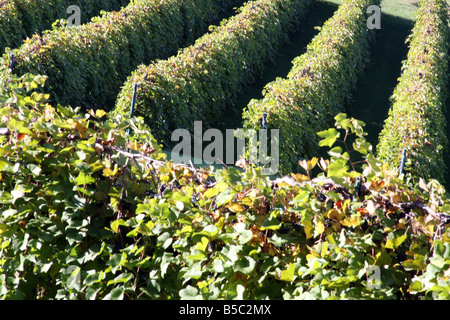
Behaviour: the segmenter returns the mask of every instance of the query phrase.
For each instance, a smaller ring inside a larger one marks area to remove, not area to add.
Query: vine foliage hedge
[[[293,66],[286,79],[279,78],[265,86],[263,93],[263,98],[259,100],[254,99],[250,101],[243,114],[245,128],[260,128],[263,113],[267,113],[267,128],[280,129],[280,167],[283,174],[299,170],[298,159],[307,158],[319,153],[319,137],[316,133],[319,128],[327,127],[337,113],[342,112],[345,102],[349,99],[359,76],[369,61],[370,51],[370,43],[373,35],[366,25],[367,6],[379,3],[371,0],[346,0],[329,20],[321,27],[319,32],[307,47],[307,52],[293,60]]]
[[[408,186],[377,159],[363,142],[351,152],[336,152],[336,146],[345,146],[352,138],[364,140],[363,123],[339,113],[334,128],[320,132],[322,144],[332,147],[329,159],[313,159],[301,162],[306,174],[294,174],[272,181],[261,173],[260,168],[250,166],[213,171],[178,165],[165,161],[142,118],[128,120],[99,110],[80,113],[68,108],[47,104],[48,95],[41,93],[45,77],[29,75],[4,79],[9,85],[0,92],[0,100],[4,106],[0,110],[0,298],[8,299],[308,299],[448,299],[450,291],[450,201],[442,186],[435,180]],[[364,162],[358,168],[354,156],[364,154]],[[312,169],[322,168],[323,172],[313,176]]]
[[[10,67],[10,53],[14,53],[16,60],[15,74],[20,75],[27,73],[39,74],[48,76],[48,86],[52,101],[64,105],[80,106],[86,108],[100,107],[105,109],[112,108],[121,85],[134,69],[141,63],[150,63],[153,59],[165,58],[173,54],[182,46],[186,45],[205,32],[208,26],[230,11],[234,5],[243,2],[239,0],[228,0],[224,1],[206,0],[135,0],[118,12],[104,12],[89,23],[78,26],[66,26],[64,22],[40,35],[35,35],[24,43],[21,47],[11,51],[7,50],[0,63],[0,67],[5,73]]]
[[[138,97],[136,107],[136,114],[144,116],[156,138],[167,144],[170,140],[170,131],[179,128],[193,128],[194,121],[202,121],[207,125],[213,123],[225,112],[225,108],[232,105],[237,94],[259,74],[265,64],[276,52],[279,45],[292,29],[299,25],[299,20],[306,12],[310,4],[310,0],[259,0],[246,3],[237,15],[223,21],[220,26],[212,28],[212,32],[201,37],[192,46],[182,49],[178,54],[166,60],[161,60],[147,66],[140,66],[126,81],[116,103],[116,112],[128,112],[133,93],[134,83],[138,84]]]
[[[25,38],[30,37],[35,34],[51,28],[52,24],[59,19],[68,18],[67,9],[69,5],[76,5],[80,7],[81,11],[81,23],[86,23],[93,17],[99,14],[102,10],[107,11],[118,10],[123,6],[128,4],[130,0],[74,0],[70,2],[63,0],[52,1],[48,0],[10,0],[8,1],[3,1],[0,7],[0,52],[3,52],[6,47],[15,48],[19,46]]]
[[[384,161],[389,162],[392,167],[399,168],[404,148],[406,149],[407,160],[405,169],[408,176],[413,177],[435,178],[445,184],[446,166],[443,153],[448,146],[448,140],[446,128],[446,99],[448,95],[448,52],[450,45],[449,23],[446,2],[439,0],[432,1],[421,1],[414,28],[408,40],[410,45],[407,58],[403,63],[402,72],[397,86],[391,98],[392,104],[389,114],[379,138],[377,149],[377,156]]]

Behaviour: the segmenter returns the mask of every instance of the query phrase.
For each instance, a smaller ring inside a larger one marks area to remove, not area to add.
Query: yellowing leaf
[[[344,213],[340,211],[335,209],[332,209],[325,213],[325,215],[328,219],[332,219],[340,221],[341,220],[345,217]]]
[[[317,157],[312,158],[311,160],[307,161],[307,167],[308,171],[314,170],[313,169],[317,164],[319,160]]]
[[[192,223],[201,223],[203,220],[203,216],[199,216],[195,218],[192,220]]]
[[[409,259],[402,262],[402,265],[404,268],[416,270],[422,270],[426,269],[427,265],[426,260],[425,262],[425,257],[419,254],[415,254],[414,257],[414,259]]]
[[[339,222],[344,226],[356,226],[360,225],[361,219],[359,215],[354,215],[356,214],[352,215],[352,216],[345,219]]]
[[[215,186],[215,188],[219,190],[221,192],[223,192],[229,188],[229,186],[226,182],[222,181],[220,182],[218,182]]]
[[[385,248],[392,249],[393,249],[399,246],[406,240],[407,236],[406,234],[399,237],[392,239],[388,239],[386,242]]]
[[[324,242],[322,246],[321,255],[320,253],[321,257],[325,257],[327,255],[328,251],[328,242]]]
[[[310,178],[308,176],[301,174],[297,174],[291,173],[291,176],[298,182],[310,181]]]
[[[304,227],[305,234],[307,239],[309,239],[313,236],[312,232],[313,230],[313,226],[312,228],[311,222],[308,221],[303,223]]]
[[[322,234],[325,230],[325,227],[323,222],[321,221],[319,221],[316,223],[315,230],[318,234]]]
[[[223,227],[225,223],[225,219],[224,217],[220,217],[218,222],[214,224],[216,225],[214,226],[216,226],[218,230],[221,230]]]
[[[85,185],[93,183],[97,180],[96,179],[90,176],[86,175],[82,172],[80,172],[78,176],[75,180],[76,184],[79,185]]]
[[[87,132],[87,128],[82,124],[78,121],[75,121],[75,122],[71,124],[72,129],[73,129],[81,133],[83,133]]]
[[[119,199],[113,196],[112,197],[110,193],[110,201],[111,205],[115,210],[118,207],[119,203]]]
[[[253,198],[249,197],[244,197],[241,201],[242,204],[248,206],[253,206],[254,200]]]
[[[215,188],[211,188],[207,190],[203,193],[203,196],[208,199],[213,197],[219,194],[219,190]]]
[[[320,258],[320,255],[312,251],[311,250],[310,254],[307,255],[306,258],[308,261],[313,259]]]
[[[107,114],[108,113],[103,110],[99,109],[97,109],[95,113],[95,116],[100,119],[101,118]]]
[[[141,226],[141,230],[142,234],[148,236],[150,235],[152,230],[155,225],[155,223],[151,221],[147,222],[149,223],[143,224]]]
[[[277,275],[277,279],[282,281],[291,282],[294,280],[295,272],[295,265],[292,263],[290,263],[287,269],[280,272],[281,273]]]
[[[373,182],[372,182],[369,188],[371,190],[378,191],[382,190],[385,186],[385,182],[383,181],[375,181]]]
[[[128,142],[130,143],[125,143],[125,145],[128,149],[132,150],[137,151],[143,146],[139,144],[138,144],[135,142]]]
[[[109,168],[105,168],[103,171],[103,176],[108,177],[113,177],[117,175],[118,171],[118,167],[119,166],[115,165],[114,170],[112,170]]]
[[[231,203],[228,207],[231,211],[237,213],[245,211],[244,207],[243,207],[240,205],[236,203]]]
[[[208,245],[209,241],[207,237],[202,237],[201,241],[197,243],[196,249],[197,249],[204,252],[206,249]]]
[[[111,226],[110,224],[112,231],[113,229],[113,232],[117,233],[119,229],[119,226],[124,226],[125,224],[125,223],[122,219],[118,219],[111,222]]]

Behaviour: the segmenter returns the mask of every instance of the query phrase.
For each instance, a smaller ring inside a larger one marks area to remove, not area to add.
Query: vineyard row
[[[141,63],[149,63],[155,59],[165,58],[173,54],[182,46],[193,41],[207,30],[209,24],[215,22],[223,15],[231,10],[234,5],[243,2],[239,0],[216,1],[212,0],[136,0],[117,12],[104,12],[102,16],[93,18],[91,22],[80,26],[59,26],[41,35],[36,35],[21,46],[13,51],[16,61],[15,73],[22,74],[29,72],[48,76],[47,87],[52,95],[52,101],[65,105],[82,106],[86,108],[99,107],[104,108],[112,105],[126,77]],[[4,72],[9,68],[10,51],[7,50],[0,64]]]
[[[156,138],[165,142],[170,141],[170,131],[179,128],[193,128],[193,121],[203,121],[209,125],[223,115],[226,107],[232,105],[236,96],[246,85],[250,84],[261,71],[268,59],[275,54],[280,44],[287,36],[289,31],[299,25],[300,19],[306,12],[310,4],[310,0],[259,0],[249,2],[241,8],[238,14],[225,21],[211,32],[198,39],[195,44],[180,51],[178,55],[159,61],[147,66],[140,66],[128,79],[118,97],[116,112],[128,112],[133,92],[133,87],[136,82],[139,88],[136,109],[136,114],[145,116]]]
[[[15,48],[19,46],[24,39],[51,28],[52,24],[58,19],[67,18],[67,10],[69,6],[75,5],[82,9],[81,22],[86,23],[93,17],[99,14],[102,10],[107,11],[119,10],[123,6],[128,4],[130,0],[56,0],[52,1],[48,0],[11,0],[5,1],[0,5],[0,52],[3,52],[6,47]]]
[[[448,145],[448,139],[446,131],[446,118],[445,105],[447,96],[448,70],[449,31],[446,4],[444,0],[422,1],[417,14],[417,19],[409,40],[410,46],[407,58],[404,62],[401,76],[392,96],[393,103],[380,136],[377,150],[379,159],[389,163],[393,168],[400,167],[404,149],[407,160],[405,170],[427,179],[432,177],[444,183],[446,167],[443,154]]]
[[[318,131],[329,126],[335,115],[342,111],[345,103],[355,86],[358,77],[362,72],[369,60],[371,40],[373,36],[367,28],[366,21],[367,7],[378,2],[371,0],[353,0],[344,2],[335,13],[324,25],[308,46],[306,52],[293,60],[293,67],[286,78],[279,78],[267,85],[263,93],[263,100],[252,100],[244,111],[244,127],[249,128],[259,127],[263,113],[267,113],[267,120],[268,128],[280,128],[280,168],[283,173],[295,171],[299,158],[318,154],[318,144],[319,140]]]

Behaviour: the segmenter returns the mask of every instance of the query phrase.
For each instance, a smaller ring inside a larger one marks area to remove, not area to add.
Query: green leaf
[[[277,279],[282,281],[291,282],[294,280],[295,272],[295,265],[292,263],[290,263],[287,269],[280,272],[280,273],[277,277]]]
[[[126,226],[126,225],[125,221],[121,219],[118,219],[111,222],[110,226],[112,230],[116,233],[118,232],[119,226]]]
[[[125,283],[129,281],[129,280],[133,278],[133,274],[129,273],[120,273],[115,279],[108,281],[107,286],[112,285],[110,284]]]
[[[396,248],[399,246],[406,240],[407,236],[406,234],[399,237],[392,239],[388,239],[386,242],[385,248],[392,249]]]
[[[335,147],[329,151],[328,150],[328,154],[332,156],[333,157],[339,158],[342,154],[343,150],[341,147],[337,146],[338,147]]]
[[[219,259],[215,259],[213,262],[213,268],[214,272],[219,273],[221,273],[225,271],[224,264],[223,265],[223,260]]]
[[[244,244],[250,241],[251,240],[253,236],[253,232],[250,230],[244,230],[240,232],[239,233],[239,240],[238,238],[239,244]]]
[[[244,256],[236,261],[233,267],[234,271],[243,273],[244,274],[248,274],[252,273],[255,268],[256,264],[255,260],[253,258]]]
[[[206,256],[205,253],[201,252],[197,252],[196,254],[187,256],[188,261],[189,260],[193,260],[195,261],[199,260],[202,260],[207,257]]]
[[[141,232],[142,234],[147,236],[151,235],[152,229],[154,228],[155,224],[153,221],[150,221],[146,223],[141,225]]]
[[[197,293],[199,293],[198,289],[190,285],[189,285],[185,288],[180,290],[179,293],[181,300],[196,300],[201,299],[201,296]]]
[[[362,138],[357,138],[353,144],[353,148],[360,153],[364,155],[367,155],[369,151],[373,150],[372,149],[372,145],[364,139]]]
[[[75,183],[78,185],[86,185],[94,183],[96,180],[96,179],[90,176],[86,175],[82,172],[80,172],[78,176],[75,180]]]
[[[208,225],[199,233],[203,235],[204,235],[210,238],[214,238],[219,232],[219,231],[215,225]]]
[[[2,171],[5,167],[10,165],[10,163],[4,158],[0,158],[0,171]]]
[[[219,194],[219,190],[216,188],[211,188],[207,190],[203,195],[206,199],[208,199],[213,197]]]
[[[330,164],[327,169],[327,176],[328,178],[332,177],[339,178],[343,177],[347,172],[348,171],[347,160],[340,158],[342,159],[338,159]]]
[[[230,202],[234,197],[233,193],[232,195],[230,189],[227,189],[227,190],[219,194],[215,199],[217,206],[221,206]]]
[[[30,170],[33,175],[35,176],[39,176],[41,174],[42,170],[39,166],[33,164],[29,164],[26,166],[28,170]]]
[[[409,259],[403,262],[402,263],[403,267],[407,269],[420,270],[424,270],[427,266],[426,262],[425,261],[425,257],[421,255],[417,254],[415,254],[414,257],[414,259]]]
[[[124,295],[124,291],[122,287],[119,287],[112,289],[112,291],[105,296],[104,299],[105,300],[123,300]]]
[[[197,243],[196,249],[201,251],[204,252],[205,252],[206,249],[209,243],[209,241],[207,237],[202,237],[201,241]]]
[[[345,113],[340,113],[334,117],[335,120],[338,125],[344,120],[347,118],[347,114]]]
[[[332,147],[333,145],[340,136],[340,133],[334,128],[330,128],[330,129],[323,131],[319,132],[318,135],[322,138],[324,139],[319,142],[319,146],[323,147],[324,146]]]
[[[366,157],[366,159],[368,163],[369,168],[371,169],[374,174],[380,174],[381,172],[381,168],[382,164],[378,159],[374,157],[372,153],[368,153],[368,154]]]
[[[261,231],[268,230],[277,230],[281,228],[281,222],[277,219],[271,216],[270,218],[265,220],[262,224],[262,226],[260,229]]]

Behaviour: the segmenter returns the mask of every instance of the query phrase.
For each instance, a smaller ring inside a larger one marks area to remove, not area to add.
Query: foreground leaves
[[[0,109],[0,147],[1,170],[0,175],[0,297],[7,299],[447,299],[449,293],[450,236],[449,221],[450,201],[444,190],[436,181],[422,182],[420,186],[408,185],[375,159],[364,140],[363,124],[342,114],[336,117],[336,129],[345,140],[330,142],[330,159],[313,159],[304,162],[308,176],[298,174],[273,180],[262,175],[260,168],[248,166],[245,171],[234,168],[212,171],[165,162],[147,127],[138,119],[129,122],[103,113],[91,112],[80,114],[69,108],[53,107],[42,101],[31,106],[22,102],[21,96],[30,95],[25,88],[40,87],[32,76],[27,75],[20,79],[12,78],[4,95],[10,102]],[[339,151],[336,144],[348,143],[360,138],[359,148],[350,153]],[[318,164],[325,171],[313,176],[311,172]],[[363,155],[363,160],[354,160],[354,153]],[[131,143],[135,150],[127,150],[124,143]],[[128,125],[132,127],[131,136],[126,134]]]

